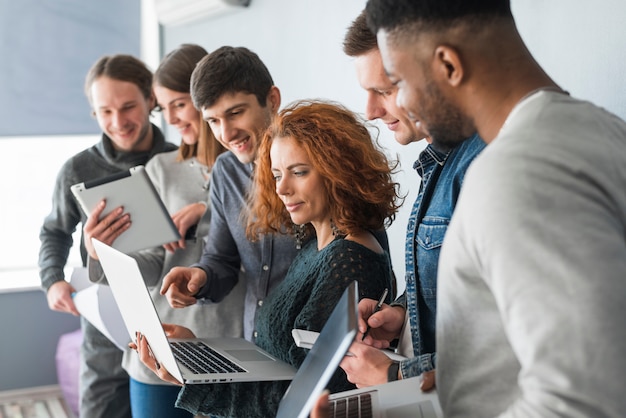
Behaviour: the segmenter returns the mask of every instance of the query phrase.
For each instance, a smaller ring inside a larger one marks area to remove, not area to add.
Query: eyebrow
[[[223,114],[227,114],[231,113],[234,109],[241,108],[248,108],[249,104],[245,102],[242,102],[235,104],[228,108],[223,111]],[[204,120],[213,119],[217,117],[213,115],[210,115],[205,118],[203,117]]]
[[[290,170],[297,167],[304,166],[311,167],[311,164],[307,163],[296,163],[292,164],[285,168],[288,170]],[[270,168],[273,170],[279,170],[276,168]]]
[[[135,104],[138,102],[135,100],[131,100],[133,101],[130,101],[122,103],[121,108],[125,107],[126,106]],[[108,109],[113,107],[111,106],[100,106],[99,105],[98,110],[104,109]]]
[[[182,100],[186,100],[188,97],[186,95],[182,95],[184,96],[177,97],[169,101],[167,104],[171,104],[177,101]]]

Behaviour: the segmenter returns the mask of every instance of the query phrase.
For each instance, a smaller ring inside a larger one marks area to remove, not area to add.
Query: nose
[[[164,110],[163,108],[164,117],[167,123],[171,125],[173,125],[177,123],[178,119],[175,112],[169,108],[165,108]]]
[[[281,179],[276,182],[276,193],[280,196],[285,196],[289,194],[290,190],[288,182],[285,178],[284,175]]]
[[[373,120],[384,117],[386,113],[385,108],[381,104],[380,96],[376,92],[368,91],[367,95],[367,99],[365,111],[365,117],[369,120]]]
[[[123,112],[115,111],[113,111],[111,117],[111,121],[114,127],[117,129],[123,128],[125,123],[125,118]]]
[[[237,137],[237,128],[229,121],[225,120],[220,122],[219,133],[223,142],[227,143],[231,141]]]

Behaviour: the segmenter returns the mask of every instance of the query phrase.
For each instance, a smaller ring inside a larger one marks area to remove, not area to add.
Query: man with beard
[[[437,325],[438,362],[437,383],[441,404],[447,417],[470,417],[623,416],[626,400],[623,394],[623,371],[626,367],[626,331],[622,323],[626,285],[626,122],[593,104],[572,98],[553,81],[532,57],[517,31],[508,0],[459,1],[447,0],[369,0],[366,9],[370,26],[377,34],[385,69],[399,89],[397,103],[425,126],[435,143],[454,145],[476,130],[489,144],[470,169],[441,253]]]

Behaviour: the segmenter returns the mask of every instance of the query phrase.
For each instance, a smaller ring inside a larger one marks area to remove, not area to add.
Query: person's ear
[[[464,74],[464,69],[462,63],[461,57],[457,49],[446,45],[440,45],[435,49],[434,58],[434,72],[438,78],[453,87],[458,87],[463,82]]]
[[[280,91],[276,86],[272,86],[267,96],[266,103],[269,106],[272,113],[277,113],[280,106],[281,100],[281,96]]]
[[[148,102],[150,111],[154,111],[157,106],[157,103],[155,95],[153,91],[152,90],[149,99],[148,97]]]

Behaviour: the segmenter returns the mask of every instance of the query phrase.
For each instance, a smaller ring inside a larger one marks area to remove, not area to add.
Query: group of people
[[[421,376],[423,391],[436,386],[445,416],[622,416],[621,374],[626,334],[619,322],[625,296],[626,256],[626,122],[594,105],[570,97],[534,60],[517,32],[508,1],[370,0],[348,29],[342,46],[354,60],[358,81],[367,92],[366,119],[384,121],[400,144],[428,140],[414,166],[421,180],[405,233],[406,291],[375,309],[381,292],[395,287],[385,230],[402,202],[392,176],[396,165],[386,157],[363,119],[339,103],[301,100],[281,108],[280,91],[259,56],[245,48],[222,47],[208,54],[197,45],[183,45],[166,56],[153,76],[141,62],[130,56],[104,56],[87,75],[86,93],[103,134],[99,143],[70,159],[59,173],[52,211],[43,224],[40,258],[42,283],[52,309],[78,314],[62,272],[75,226],[83,224],[83,256],[92,282],[107,282],[90,241],[93,237],[110,245],[133,224],[122,208],[107,208],[104,202],[90,214],[82,214],[68,186],[144,163],[182,236],[196,224],[196,237],[131,254],[139,263],[169,337],[242,335],[275,356],[298,367],[308,353],[291,339],[291,328],[320,331],[346,286],[355,279],[360,283],[359,334],[328,386],[332,392]],[[265,382],[182,386],[152,356],[144,337],[123,353],[87,322],[82,320],[81,416],[273,416],[289,382]],[[178,151],[148,119],[157,105],[182,137]],[[395,343],[407,359],[397,363],[379,351]],[[312,414],[323,418],[327,397],[321,397]]]

